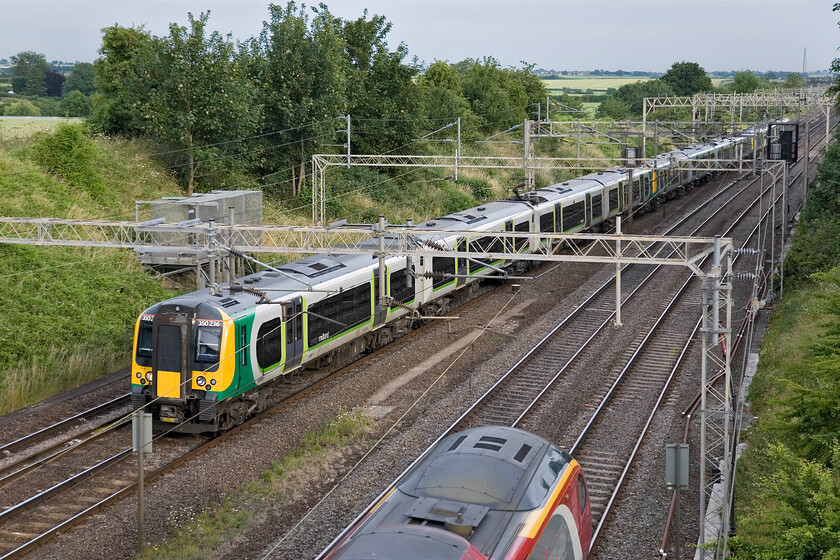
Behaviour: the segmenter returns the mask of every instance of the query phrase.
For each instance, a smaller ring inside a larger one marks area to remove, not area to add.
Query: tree
[[[103,29],[102,45],[99,50],[101,56],[93,64],[96,86],[102,94],[93,97],[93,108],[90,119],[91,124],[105,132],[132,135],[137,134],[143,129],[139,111],[151,84],[144,80],[136,63],[141,54],[147,55],[155,46],[155,39],[141,27],[137,28],[129,28],[114,26]]]
[[[154,49],[138,52],[133,62],[149,89],[138,104],[143,129],[168,148],[176,157],[175,165],[185,176],[189,196],[194,192],[196,171],[203,164],[213,165],[227,148],[208,146],[250,135],[257,129],[259,118],[255,89],[247,77],[243,66],[235,57],[232,43],[215,31],[206,37],[206,28],[209,11],[196,18],[189,14],[189,28],[171,24],[169,37],[153,42]]]
[[[670,85],[676,95],[681,96],[690,96],[696,93],[711,91],[713,87],[712,81],[706,74],[705,70],[695,62],[676,62],[672,66],[660,79],[662,81]]]
[[[457,70],[451,65],[443,61],[436,60],[429,67],[419,78],[419,82],[425,86],[444,88],[453,91],[460,92],[461,88],[461,81]]]
[[[341,35],[343,23],[322,6],[311,20],[303,7],[290,2],[285,6],[269,5],[270,18],[264,24],[259,38],[248,42],[246,56],[251,80],[258,85],[258,99],[263,108],[263,128],[273,133],[257,141],[253,163],[263,176],[271,173],[274,183],[290,182],[292,195],[297,195],[304,184],[306,166],[322,138],[334,139],[332,133],[336,127],[336,117],[347,113],[347,76],[349,68]]]
[[[64,96],[60,103],[60,109],[63,115],[69,117],[86,117],[90,114],[92,106],[92,102],[90,98],[78,90],[74,89]]]
[[[354,139],[352,149],[358,153],[378,153],[408,147],[419,134],[424,106],[420,88],[414,80],[419,71],[416,65],[407,65],[402,62],[408,55],[407,47],[401,43],[395,51],[389,51],[386,40],[392,24],[382,15],[373,15],[369,20],[365,9],[361,18],[344,22],[342,33],[349,62],[347,89],[348,112],[359,120],[358,141]]]
[[[644,98],[649,97],[655,97],[675,95],[675,92],[669,83],[665,82],[660,79],[655,80],[639,81],[622,86],[617,89],[615,96],[619,99],[626,103],[629,108],[630,113],[637,116],[642,116],[644,108]]]
[[[95,77],[93,65],[89,63],[78,63],[73,68],[66,80],[63,86],[63,94],[66,95],[73,90],[78,91],[87,96],[93,95],[95,88]]]
[[[66,78],[60,73],[55,71],[50,68],[46,71],[44,82],[47,95],[51,97],[60,97],[62,94],[62,88]]]
[[[788,73],[783,83],[783,88],[800,88],[804,87],[804,79],[802,75],[797,73]]]
[[[536,116],[537,104],[545,101],[546,90],[541,80],[532,71],[534,67],[527,65],[521,69],[503,69],[497,60],[491,57],[486,57],[481,61],[467,59],[455,65],[461,75],[463,94],[470,104],[472,111],[480,118],[483,131],[490,132],[507,128],[523,122],[529,115],[530,110]]]
[[[759,86],[759,78],[754,73],[747,71],[742,71],[735,74],[733,78],[732,85],[733,91],[736,93],[753,93]]]
[[[15,93],[32,96],[46,95],[45,77],[50,68],[43,54],[30,51],[25,51],[11,57],[11,61],[13,66],[12,73],[12,83]]]
[[[624,119],[630,114],[629,105],[621,99],[617,97],[609,97],[600,104],[597,112],[597,116],[618,120]]]

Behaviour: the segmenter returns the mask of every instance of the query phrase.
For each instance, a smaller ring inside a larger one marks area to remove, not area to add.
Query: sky
[[[387,41],[392,48],[405,42],[411,55],[427,63],[437,60],[455,61],[492,55],[505,66],[519,66],[523,61],[549,70],[619,70],[666,71],[675,61],[697,62],[707,70],[802,71],[803,49],[807,49],[807,71],[827,70],[840,44],[839,14],[831,11],[833,0],[324,0],[333,14],[346,19],[359,18],[366,7],[369,14],[381,14],[394,24]],[[240,41],[258,35],[268,14],[268,1],[243,0],[0,0],[0,60],[29,49],[44,54],[48,60],[94,61],[101,45],[101,28],[112,25],[143,26],[157,36],[167,35],[169,23],[187,24],[187,12],[211,11],[209,26]]]

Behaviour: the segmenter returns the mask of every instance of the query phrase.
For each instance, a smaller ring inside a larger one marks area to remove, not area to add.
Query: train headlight
[[[212,385],[210,386],[215,386],[217,382],[215,379],[211,379],[210,384]]]
[[[150,384],[153,380],[153,375],[152,371],[148,371],[145,375],[145,378]]]
[[[196,378],[196,384],[200,387],[202,387],[206,385],[206,379],[202,376],[200,376]]]
[[[136,376],[138,379],[142,379],[143,377],[142,373],[140,372],[136,372]]]

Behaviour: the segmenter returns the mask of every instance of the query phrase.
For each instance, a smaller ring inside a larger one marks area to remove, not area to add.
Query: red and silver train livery
[[[324,558],[328,560],[539,560],[582,560],[588,554],[592,531],[586,482],[580,465],[568,454],[541,437],[515,428],[483,426],[450,435],[442,440],[367,513]]]

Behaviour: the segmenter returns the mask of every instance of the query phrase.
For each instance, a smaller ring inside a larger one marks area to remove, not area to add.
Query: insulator
[[[250,294],[260,298],[259,303],[270,303],[271,301],[267,296],[265,292],[246,286],[242,286],[242,291]]]
[[[424,240],[421,242],[429,247],[442,251],[445,251],[446,249],[445,247],[435,242],[427,240]]]
[[[753,280],[757,277],[754,273],[748,272],[742,272],[738,273],[730,274],[730,278],[734,280]]]
[[[734,253],[742,255],[757,255],[760,253],[757,249],[751,248],[739,248],[741,249],[736,249],[735,248]]]
[[[231,295],[240,293],[244,291],[244,287],[242,284],[236,283],[235,282],[230,284],[229,289]]]
[[[441,279],[449,276],[449,274],[441,272],[426,272],[421,274],[422,277],[426,278],[437,279]]]

